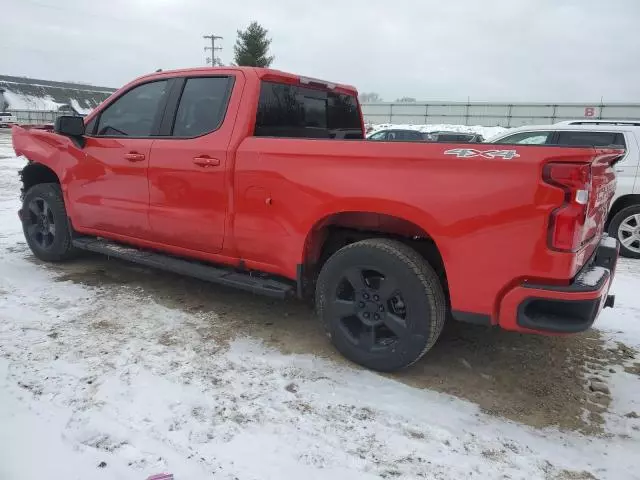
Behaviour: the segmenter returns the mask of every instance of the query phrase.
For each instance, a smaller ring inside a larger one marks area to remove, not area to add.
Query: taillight
[[[544,167],[544,180],[548,183],[562,189],[565,193],[565,197],[563,205],[552,212],[550,220],[549,235],[549,243],[551,248],[563,251],[576,251],[582,246],[591,188],[591,166],[587,164],[557,163],[550,163]]]

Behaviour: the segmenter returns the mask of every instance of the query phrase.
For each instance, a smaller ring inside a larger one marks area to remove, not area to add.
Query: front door
[[[149,192],[147,175],[153,137],[157,132],[169,87],[167,79],[136,86],[113,101],[87,125],[86,142],[80,153],[81,161],[71,170],[67,193],[74,210],[74,221],[76,227],[140,238],[150,238],[150,230],[148,218]]]
[[[161,135],[155,140],[151,152],[149,168],[149,219],[154,238],[161,243],[197,251],[211,253],[219,252],[223,245],[227,208],[229,204],[227,183],[229,179],[227,170],[230,159],[227,153],[234,125],[234,115],[226,115],[227,111],[236,112],[239,104],[243,78],[232,73],[225,75],[221,73],[215,76],[182,78],[175,87],[167,106],[165,118],[174,119],[170,124],[163,123]]]

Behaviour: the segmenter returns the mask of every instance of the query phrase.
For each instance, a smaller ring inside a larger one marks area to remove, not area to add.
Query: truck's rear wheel
[[[77,250],[72,246],[70,229],[60,186],[54,183],[36,184],[25,193],[21,216],[25,238],[30,248],[36,257],[44,261],[55,262],[67,260],[76,255]]]
[[[336,347],[345,357],[365,367],[380,371],[393,371],[409,366],[421,358],[434,344],[441,332],[446,316],[446,302],[439,277],[427,262],[415,251],[401,242],[387,239],[370,239],[348,245],[337,252],[325,263],[319,276],[316,288],[316,302],[318,313],[330,338]]]
[[[640,258],[640,205],[633,205],[623,209],[614,216],[609,225],[609,235],[617,239],[620,243],[620,254],[626,257],[635,258]]]

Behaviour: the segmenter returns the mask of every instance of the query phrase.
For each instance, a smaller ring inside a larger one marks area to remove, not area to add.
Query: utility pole
[[[216,50],[222,50],[222,47],[216,47],[215,42],[223,39],[223,37],[214,35],[216,34],[212,34],[210,35],[204,35],[203,38],[211,40],[211,46],[204,46],[205,53],[209,49],[211,52],[211,57],[206,59],[206,63],[211,65],[215,67],[218,63],[216,56]]]

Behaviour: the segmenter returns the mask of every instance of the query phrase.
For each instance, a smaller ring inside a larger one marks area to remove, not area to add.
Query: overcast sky
[[[203,34],[214,33],[222,36],[220,57],[225,64],[232,61],[236,30],[256,20],[270,31],[274,68],[354,85],[362,92],[377,92],[388,102],[407,95],[422,100],[466,100],[563,101],[621,101],[640,102],[640,0],[311,0],[113,0],[107,1],[69,0],[2,0],[0,4],[0,74],[21,75],[54,80],[68,80],[115,87],[152,70],[204,65],[205,58]]]

